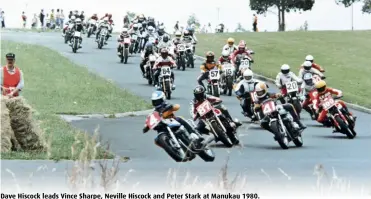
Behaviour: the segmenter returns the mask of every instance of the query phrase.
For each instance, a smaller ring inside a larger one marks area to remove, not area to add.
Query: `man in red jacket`
[[[10,97],[14,97],[19,96],[19,92],[23,89],[24,85],[23,73],[22,72],[19,68],[14,65],[15,61],[15,54],[13,53],[10,53],[6,54],[7,65],[6,65],[2,67],[1,76],[1,87],[2,95],[5,95]]]

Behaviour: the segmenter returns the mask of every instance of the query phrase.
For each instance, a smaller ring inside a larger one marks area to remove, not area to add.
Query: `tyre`
[[[290,148],[288,146],[289,142],[287,136],[283,135],[282,132],[283,130],[281,126],[278,121],[275,121],[271,123],[271,128],[275,134],[275,135],[277,139],[277,141],[282,149],[286,149]]]
[[[298,137],[293,140],[294,144],[298,147],[302,147],[303,145],[303,140],[302,135],[299,135]]]
[[[198,154],[198,156],[206,162],[213,162],[215,159],[215,153],[213,152],[214,151],[208,148],[205,148],[203,151]]]
[[[349,139],[353,139],[355,136],[351,129],[349,127],[342,119],[338,114],[336,117],[335,115],[335,119],[336,121],[339,125],[341,129],[340,130],[345,134],[346,134]]]
[[[228,91],[228,96],[231,96],[232,95],[233,87],[233,79],[231,78],[227,78],[226,87]]]
[[[213,87],[213,91],[212,95],[216,97],[220,97],[219,88],[219,86],[217,85],[212,85]]]
[[[219,123],[217,121],[213,121],[211,124],[213,129],[214,129],[216,134],[217,134],[218,138],[225,146],[230,148],[231,147],[233,146],[233,143],[228,136],[223,130]]]
[[[127,48],[125,48],[124,51],[124,64],[127,64],[128,59],[129,55],[129,52]]]
[[[163,133],[159,135],[157,139],[158,144],[164,149],[169,156],[177,162],[182,162],[187,161],[186,155],[183,150],[182,148],[178,149],[172,148],[170,142],[171,138],[165,133]]]

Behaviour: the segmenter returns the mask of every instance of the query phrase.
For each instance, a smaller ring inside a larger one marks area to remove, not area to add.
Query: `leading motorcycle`
[[[98,45],[98,49],[102,49],[102,48],[105,44],[107,40],[108,36],[108,28],[106,27],[100,27],[102,28],[99,35],[98,34],[98,39],[97,43]]]
[[[194,59],[193,44],[191,43],[186,43],[185,46],[186,47],[185,52],[185,62],[188,68],[189,67],[194,68]]]
[[[131,43],[131,39],[129,38],[124,38],[124,40],[120,42],[120,62],[126,64],[127,64],[128,59],[129,55],[129,47]]]
[[[223,71],[224,75],[222,79],[221,77],[221,86],[222,92],[225,96],[226,95],[228,91],[228,96],[230,96],[232,95],[233,87],[234,77],[235,69],[232,64],[224,64],[223,67]]]
[[[145,76],[148,81],[148,84],[151,85],[152,85],[153,81],[153,69],[152,69],[157,58],[156,57],[156,56],[151,54],[149,57],[149,59],[144,67],[145,72]]]
[[[73,53],[76,53],[80,46],[80,42],[81,32],[76,31],[75,30],[71,39],[72,47],[71,45]]]
[[[181,43],[183,44],[178,44],[177,47],[177,67],[178,65],[177,69],[179,70],[181,66],[182,68],[183,72],[185,69],[186,62],[185,57],[186,55],[185,54],[186,48],[185,44]]]
[[[293,105],[295,109],[298,114],[299,117],[302,109],[302,107],[300,102],[299,93],[299,87],[297,82],[295,81],[290,81],[292,82],[287,82],[285,85],[285,87],[287,91],[286,98],[286,102],[287,102]]]
[[[162,66],[161,69],[158,82],[159,82],[160,90],[164,92],[167,99],[171,99],[172,90],[173,84],[173,79],[171,78],[171,74],[172,70],[171,67],[167,66]]]

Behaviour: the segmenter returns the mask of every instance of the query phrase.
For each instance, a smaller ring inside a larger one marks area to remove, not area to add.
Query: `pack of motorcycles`
[[[214,161],[215,155],[212,149],[206,145],[198,147],[185,135],[188,134],[183,126],[173,118],[167,119],[162,118],[158,112],[153,112],[146,117],[146,126],[151,129],[159,133],[157,139],[161,148],[165,150],[171,158],[178,162],[192,161],[197,155],[205,161]],[[282,108],[282,102],[279,100],[267,100],[262,103],[262,111],[257,113],[254,109],[254,102],[256,99],[256,93],[250,91],[249,107],[258,121],[263,120],[267,120],[271,129],[275,133],[276,140],[282,149],[288,149],[291,141],[298,147],[303,146],[302,132],[297,130],[293,123],[293,119],[289,113]],[[238,55],[235,66],[230,63],[223,64],[222,71],[216,68],[209,71],[209,77],[206,90],[208,94],[219,98],[222,94],[230,96],[242,85],[236,81],[246,68],[252,70],[252,64],[250,60]],[[239,144],[239,140],[235,128],[228,123],[223,114],[206,101],[196,109],[210,133],[214,138],[215,142],[221,142],[227,147],[232,147]],[[330,126],[351,139],[356,136],[355,127],[355,123],[339,103],[335,100],[331,98],[322,104],[328,112],[327,117]],[[147,42],[152,42],[155,46],[161,41],[161,37],[157,38],[151,37],[145,30],[141,35],[132,34],[130,39],[124,40],[121,44],[123,49],[120,58],[121,63],[126,63],[130,54],[134,54],[142,52]],[[183,43],[168,48],[170,54],[174,55],[177,65],[177,69],[184,71],[186,67],[194,68],[194,53],[193,51],[195,43]],[[302,109],[301,104],[305,98],[300,93],[298,83],[294,81],[287,83],[286,88],[290,88],[284,98],[284,102],[291,103],[300,116]],[[162,67],[159,79],[159,90],[164,92],[167,99],[171,99],[172,90],[171,67]],[[157,58],[155,55],[150,55],[145,67],[145,76],[149,85],[154,85],[154,72],[152,68]],[[99,49],[106,45],[112,31],[112,27],[103,27],[98,35],[97,44]],[[66,30],[65,43],[72,39],[72,48],[73,52],[77,51],[79,45],[78,40],[81,36],[81,33],[74,31]],[[86,27],[87,37],[95,36],[97,29],[97,21],[89,21]],[[310,115],[314,121],[318,116],[311,103],[309,106],[311,110]],[[316,93],[315,89],[308,94],[311,99],[315,99]],[[188,122],[194,127],[197,126],[190,119]],[[318,78],[314,74],[313,79],[317,81]],[[193,109],[190,114],[193,116]]]

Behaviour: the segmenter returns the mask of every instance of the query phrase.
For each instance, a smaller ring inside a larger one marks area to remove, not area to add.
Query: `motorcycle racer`
[[[159,87],[158,84],[158,79],[161,71],[160,71],[162,66],[168,66],[172,68],[176,66],[175,62],[174,61],[168,53],[168,49],[164,48],[160,50],[161,55],[156,61],[153,67],[153,70],[155,70],[154,75],[154,83],[157,88]],[[174,83],[175,81],[175,79],[173,71],[171,71],[172,85],[172,90],[175,90],[175,86],[176,87]]]
[[[275,83],[277,87],[281,90],[281,94],[284,95],[286,95],[287,94],[286,83],[293,81],[295,81],[299,84],[303,83],[302,82],[302,79],[298,78],[294,73],[290,71],[290,66],[287,64],[283,64],[281,67],[281,72],[278,73],[276,77]]]
[[[146,44],[146,46],[144,50],[141,55],[142,60],[140,64],[140,68],[142,72],[143,78],[145,78],[145,72],[144,67],[148,60],[150,55],[151,55],[151,54],[156,56],[157,58],[158,56],[158,55],[155,51],[152,44]]]
[[[203,134],[208,134],[209,132],[206,128],[206,126],[203,121],[199,119],[199,115],[197,112],[197,107],[201,104],[206,100],[210,102],[214,107],[215,108],[221,111],[224,116],[229,120],[231,126],[237,128],[242,125],[237,119],[233,120],[228,110],[222,103],[222,99],[214,96],[206,95],[205,90],[205,88],[199,85],[198,86],[197,85],[193,91],[194,97],[192,101],[192,105],[193,119],[195,121],[199,120],[197,126],[196,129],[199,132]]]
[[[75,24],[76,17],[72,15],[68,22],[66,23],[64,29],[63,27],[63,31],[62,36],[64,37],[66,33],[67,28],[68,30],[69,24]]]
[[[210,51],[209,50],[206,54],[206,60],[200,67],[201,71],[201,75],[199,76],[197,80],[198,84],[204,87],[205,89],[205,87],[202,81],[208,79],[209,73],[210,70],[215,68],[216,66],[220,71],[221,74],[222,72],[222,66],[219,64],[215,62],[215,56],[214,52]]]
[[[236,45],[234,45],[235,40],[233,38],[229,38],[227,39],[227,43],[225,46],[224,45],[222,50],[224,51],[226,50],[229,54],[227,55],[232,55],[233,53],[234,52],[239,49],[238,48]]]
[[[233,64],[235,64],[237,55],[241,55],[245,54],[245,55],[249,56],[249,57],[251,61],[252,64],[254,61],[250,53],[251,53],[251,51],[246,49],[246,45],[245,43],[241,43],[238,45],[238,49],[232,53],[231,58]]]
[[[318,103],[314,105],[317,112],[318,113],[319,113],[317,120],[317,122],[322,123],[326,122],[327,115],[327,111],[323,109],[322,108],[320,105],[323,100],[330,95],[336,95],[336,98],[338,98],[342,97],[342,92],[343,91],[328,87],[327,88],[326,82],[323,80],[322,80],[315,83],[315,87],[318,93]],[[338,104],[339,102],[346,112],[356,120],[357,117],[352,114],[347,107],[344,101],[340,100],[337,100]]]
[[[175,38],[173,38],[172,43],[176,46],[182,42],[182,38],[180,37],[182,37],[182,33],[180,31],[176,31],[175,36]]]
[[[80,18],[77,18],[75,21],[75,23],[73,27],[71,29],[78,32],[84,33],[84,27]],[[80,36],[79,40],[80,40],[79,44],[79,48],[82,48],[82,44],[81,46],[82,41],[82,37]],[[69,45],[72,46],[72,37],[71,37]]]
[[[303,82],[301,86],[301,93],[304,98],[302,105],[302,108],[308,112],[311,115],[312,119],[316,119],[314,114],[316,114],[310,109],[309,105],[312,104],[314,105],[317,104],[318,100],[316,99],[311,99],[309,95],[310,92],[316,89],[314,85],[312,73],[305,73],[303,77]]]
[[[312,63],[312,67],[323,73],[325,72],[325,69],[323,68],[319,65],[315,63],[314,62],[314,57],[311,55],[307,55],[305,59],[305,61],[310,61]]]
[[[95,20],[98,21],[98,17],[97,14],[93,14],[89,19]]]
[[[118,37],[117,40],[119,43],[117,48],[117,52],[118,56],[121,56],[121,47],[120,42],[121,42],[126,38],[130,38],[130,33],[129,35],[128,30],[127,28],[123,28],[121,33]]]
[[[316,69],[312,67],[312,63],[309,61],[305,61],[303,64],[302,68],[299,71],[298,77],[301,78],[303,78],[303,75],[306,73],[310,73],[318,75],[318,76],[322,78],[320,79],[325,79],[325,78],[324,74],[319,71]]]
[[[98,26],[98,30],[96,34],[96,42],[98,42],[98,38],[101,31],[103,27],[106,27],[109,31],[109,26],[110,28],[109,24],[108,19],[106,16],[103,20],[103,22],[101,22]],[[108,38],[112,35],[110,35],[108,33],[107,38]],[[105,44],[107,44],[107,42],[105,39]]]
[[[227,50],[223,50],[222,54],[219,58],[218,60],[218,64],[231,63],[231,57],[229,55],[229,51]]]
[[[279,93],[272,93],[268,92],[267,87],[267,85],[263,82],[261,82],[257,84],[256,83],[255,90],[257,101],[254,102],[255,104],[254,108],[256,112],[261,112],[262,110],[261,108],[262,102],[270,98],[272,99],[276,99],[281,97],[283,96]],[[294,122],[298,125],[298,130],[303,130],[307,128],[300,120],[298,114],[297,114],[292,104],[286,103],[287,104],[282,104],[282,106],[287,112],[291,114],[292,117]],[[273,133],[274,133],[270,128],[268,121],[264,118],[263,117],[260,121],[261,127]],[[293,124],[294,128],[296,125]]]

